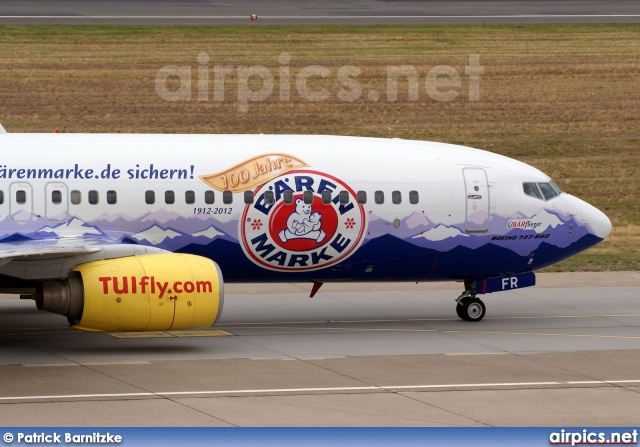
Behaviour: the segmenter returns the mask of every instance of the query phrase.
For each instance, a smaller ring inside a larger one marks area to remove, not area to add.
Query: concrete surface
[[[560,2],[548,0],[495,0],[491,1],[475,0],[408,1],[388,0],[337,0],[315,1],[277,0],[272,1],[250,0],[219,1],[197,0],[149,0],[145,1],[125,0],[70,0],[62,1],[34,0],[0,1],[0,24],[130,24],[134,25],[155,24],[216,25],[244,24],[249,25],[272,24],[440,24],[559,23],[638,23],[640,19],[640,2],[633,0],[604,1],[600,0],[567,0]],[[253,22],[248,19],[251,14],[258,14],[258,21]]]
[[[453,306],[457,290],[405,290],[413,285],[366,285],[379,291],[343,291],[353,285],[326,285],[313,300],[306,297],[306,285],[284,285],[280,293],[275,286],[263,293],[246,293],[243,285],[227,295],[222,321],[216,328],[230,335],[212,337],[213,331],[195,331],[180,337],[165,333],[119,338],[109,334],[82,333],[66,327],[64,318],[34,310],[33,303],[8,297],[0,300],[0,418],[3,425],[135,426],[139,425],[218,426],[378,426],[437,426],[636,425],[640,407],[640,282],[637,271],[599,274],[541,274],[539,282],[570,287],[537,287],[485,296],[489,316],[479,323],[465,323],[455,317]]]

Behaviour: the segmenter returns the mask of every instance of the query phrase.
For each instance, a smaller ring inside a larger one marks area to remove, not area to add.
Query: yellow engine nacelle
[[[209,259],[198,256],[182,254],[155,254],[121,258],[87,263],[76,266],[68,280],[43,284],[40,300],[42,309],[64,314],[74,321],[77,329],[100,332],[180,330],[207,327],[217,321],[222,309],[224,292],[222,275],[217,265]]]

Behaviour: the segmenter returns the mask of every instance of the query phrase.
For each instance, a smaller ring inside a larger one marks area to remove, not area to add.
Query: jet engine
[[[224,294],[223,279],[219,268],[215,262],[203,257],[184,254],[154,254],[121,258],[85,263],[74,267],[67,279],[43,283],[35,295],[38,308],[66,316],[75,328],[87,331],[100,332],[181,330],[207,327],[216,322],[222,311]]]

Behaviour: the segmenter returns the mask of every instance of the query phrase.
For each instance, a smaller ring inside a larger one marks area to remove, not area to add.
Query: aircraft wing
[[[162,253],[168,252],[158,248],[132,244],[124,244],[98,238],[75,237],[40,240],[25,240],[0,243],[0,274],[28,279],[51,278],[65,278],[68,272],[73,266],[88,262],[132,256]]]
[[[23,258],[36,257],[39,259],[73,256],[95,253],[103,248],[99,245],[91,244],[89,240],[78,238],[63,238],[65,239],[45,240],[29,240],[13,242],[4,242],[0,243],[0,260],[8,261],[15,258]]]

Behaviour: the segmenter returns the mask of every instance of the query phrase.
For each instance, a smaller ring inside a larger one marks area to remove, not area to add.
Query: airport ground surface
[[[3,425],[103,425],[286,426],[389,425],[488,426],[637,425],[640,412],[640,272],[540,274],[537,287],[485,296],[489,315],[477,324],[458,321],[453,309],[458,284],[325,285],[314,299],[307,298],[308,285],[263,286],[229,286],[222,321],[213,329],[174,334],[90,334],[66,328],[62,317],[36,311],[32,303],[8,297],[0,300],[0,418]]]
[[[168,24],[227,25],[249,23],[249,15],[256,14],[259,18],[256,24],[369,24],[460,24],[549,23],[637,23],[640,19],[640,3],[636,0],[619,0],[614,2],[601,0],[566,0],[561,2],[532,0],[499,1],[467,0],[427,1],[361,0],[298,1],[286,0],[265,1],[257,0],[212,1],[206,0],[157,0],[135,1],[70,0],[53,2],[45,0],[5,0],[0,3],[0,24]]]

